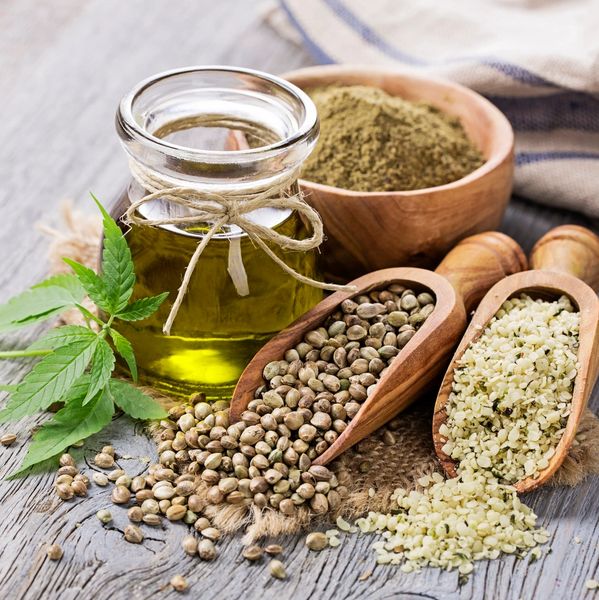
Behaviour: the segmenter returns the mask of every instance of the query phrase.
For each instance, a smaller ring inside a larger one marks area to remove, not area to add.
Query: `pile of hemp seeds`
[[[187,403],[171,408],[168,419],[160,422],[157,463],[150,466],[146,475],[131,477],[124,471],[115,467],[115,449],[107,445],[94,458],[94,464],[108,473],[95,472],[91,479],[99,487],[114,483],[110,496],[113,503],[127,508],[130,524],[124,529],[124,539],[131,543],[142,543],[145,535],[139,525],[162,526],[164,520],[184,523],[195,531],[183,540],[183,551],[204,560],[215,560],[221,533],[203,512],[208,506],[223,504],[269,508],[291,517],[302,509],[316,516],[336,511],[347,494],[348,472],[336,473],[323,466],[312,464],[343,432],[395,358],[435,309],[435,298],[426,291],[416,292],[398,283],[383,290],[375,290],[345,301],[320,327],[306,334],[304,340],[286,352],[282,360],[269,363],[264,370],[264,380],[238,423],[229,423],[228,401],[206,402],[202,394],[193,394]],[[86,495],[90,480],[78,471],[71,456],[64,454],[56,481],[56,493],[63,500]],[[306,537],[306,547],[315,551],[341,544],[335,528],[323,533],[314,531]],[[271,544],[263,549],[256,545],[245,549],[242,555],[249,560],[260,560],[262,556],[280,554],[284,549]],[[269,567],[272,577],[286,578],[285,565],[278,559],[272,559]],[[97,512],[98,519],[106,525],[113,519],[108,508]],[[336,523],[342,531],[358,530],[339,517]],[[186,586],[180,578],[172,583],[173,588],[183,590]]]

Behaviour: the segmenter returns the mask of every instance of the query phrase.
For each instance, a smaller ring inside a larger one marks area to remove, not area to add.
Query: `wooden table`
[[[0,96],[4,122],[0,135],[0,245],[3,267],[0,273],[2,301],[44,277],[47,240],[35,229],[35,223],[59,224],[58,207],[62,198],[71,198],[86,210],[94,210],[87,194],[91,189],[104,201],[114,199],[127,177],[127,164],[113,128],[114,111],[121,96],[137,81],[160,70],[192,64],[228,64],[253,67],[276,73],[313,63],[305,51],[278,37],[262,20],[259,3],[246,0],[86,0],[2,0],[0,7]],[[167,584],[173,574],[184,574],[192,588],[187,597],[228,599],[335,598],[535,599],[592,597],[584,588],[585,580],[598,576],[599,553],[599,480],[593,477],[574,489],[545,489],[526,498],[552,533],[552,552],[533,564],[510,557],[478,565],[471,579],[460,587],[457,574],[428,569],[418,574],[402,574],[398,568],[375,565],[371,537],[351,536],[339,548],[315,554],[305,548],[302,536],[282,540],[289,577],[285,583],[269,577],[265,563],[250,565],[240,557],[240,539],[226,539],[219,544],[220,558],[211,564],[184,555],[179,545],[186,528],[177,525],[149,533],[143,546],[126,544],[121,533],[127,519],[124,510],[113,506],[114,524],[103,528],[94,515],[99,508],[110,507],[107,490],[94,487],[88,499],[67,503],[57,501],[52,491],[53,474],[0,483],[0,589],[2,598],[78,599],[167,598],[179,597]],[[599,228],[580,216],[546,209],[515,199],[509,209],[502,230],[516,238],[527,251],[538,237],[554,225],[571,221]],[[106,431],[92,439],[83,455],[87,461],[103,443],[111,441],[123,455],[154,456],[154,446],[133,423],[121,417]],[[2,478],[20,462],[25,450],[25,434],[12,448],[0,448]],[[0,363],[0,382],[17,382],[26,370],[26,363]],[[39,329],[3,339],[3,348],[22,347],[39,333]],[[60,563],[47,560],[43,546],[55,542],[61,543],[66,553]],[[130,474],[142,472],[145,464],[136,458],[118,461]],[[32,419],[27,423],[2,427],[2,431],[25,431],[39,420]],[[366,581],[358,581],[361,574],[372,568],[374,574]],[[597,393],[590,405],[599,408]]]

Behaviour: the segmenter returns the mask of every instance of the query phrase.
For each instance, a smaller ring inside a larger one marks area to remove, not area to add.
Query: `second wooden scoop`
[[[535,298],[557,299],[561,295],[567,295],[579,311],[581,316],[578,355],[579,369],[575,380],[570,415],[563,435],[547,468],[541,471],[536,478],[529,477],[514,485],[519,492],[527,492],[545,483],[562,464],[575,437],[576,431],[598,373],[599,359],[599,299],[595,291],[599,290],[599,237],[586,228],[570,225],[565,225],[552,230],[538,241],[532,251],[530,259],[532,270],[512,275],[493,286],[480,303],[446,373],[436,402],[433,423],[433,438],[436,452],[447,474],[453,478],[456,474],[456,466],[452,459],[443,452],[442,448],[447,440],[439,432],[440,425],[447,419],[446,406],[453,384],[454,370],[466,349],[479,338],[489,322],[498,311],[505,300],[524,292]]]
[[[252,399],[257,388],[263,384],[263,369],[269,362],[283,359],[285,352],[303,340],[306,333],[319,327],[339,306],[343,300],[376,289],[382,289],[393,283],[398,283],[419,291],[429,290],[436,299],[435,309],[409,342],[396,357],[346,429],[328,449],[315,460],[314,464],[325,464],[390,420],[411,403],[433,379],[443,371],[454,347],[466,327],[468,314],[488,289],[499,280],[526,267],[526,259],[521,249],[511,238],[496,232],[489,232],[466,238],[447,255],[435,272],[417,268],[396,268],[379,270],[361,277],[352,282],[358,291],[352,293],[338,292],[328,297],[272,339],[258,352],[242,374],[231,401],[230,414],[232,421],[237,421]]]

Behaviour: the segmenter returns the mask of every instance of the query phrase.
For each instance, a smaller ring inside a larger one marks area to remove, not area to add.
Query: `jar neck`
[[[222,67],[195,67],[160,74],[140,83],[122,101],[116,114],[116,126],[123,145],[130,158],[172,185],[217,191],[264,189],[275,186],[297,171],[314,146],[318,135],[318,122],[314,105],[302,91],[283,80],[255,71]]]

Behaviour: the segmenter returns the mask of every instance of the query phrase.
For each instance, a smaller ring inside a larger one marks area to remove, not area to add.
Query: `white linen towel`
[[[474,89],[486,96],[507,115],[516,133],[516,194],[550,205],[580,211],[591,217],[599,218],[599,0],[457,0],[450,2],[435,0],[279,0],[280,11],[319,63],[349,63],[398,66],[451,79]]]

